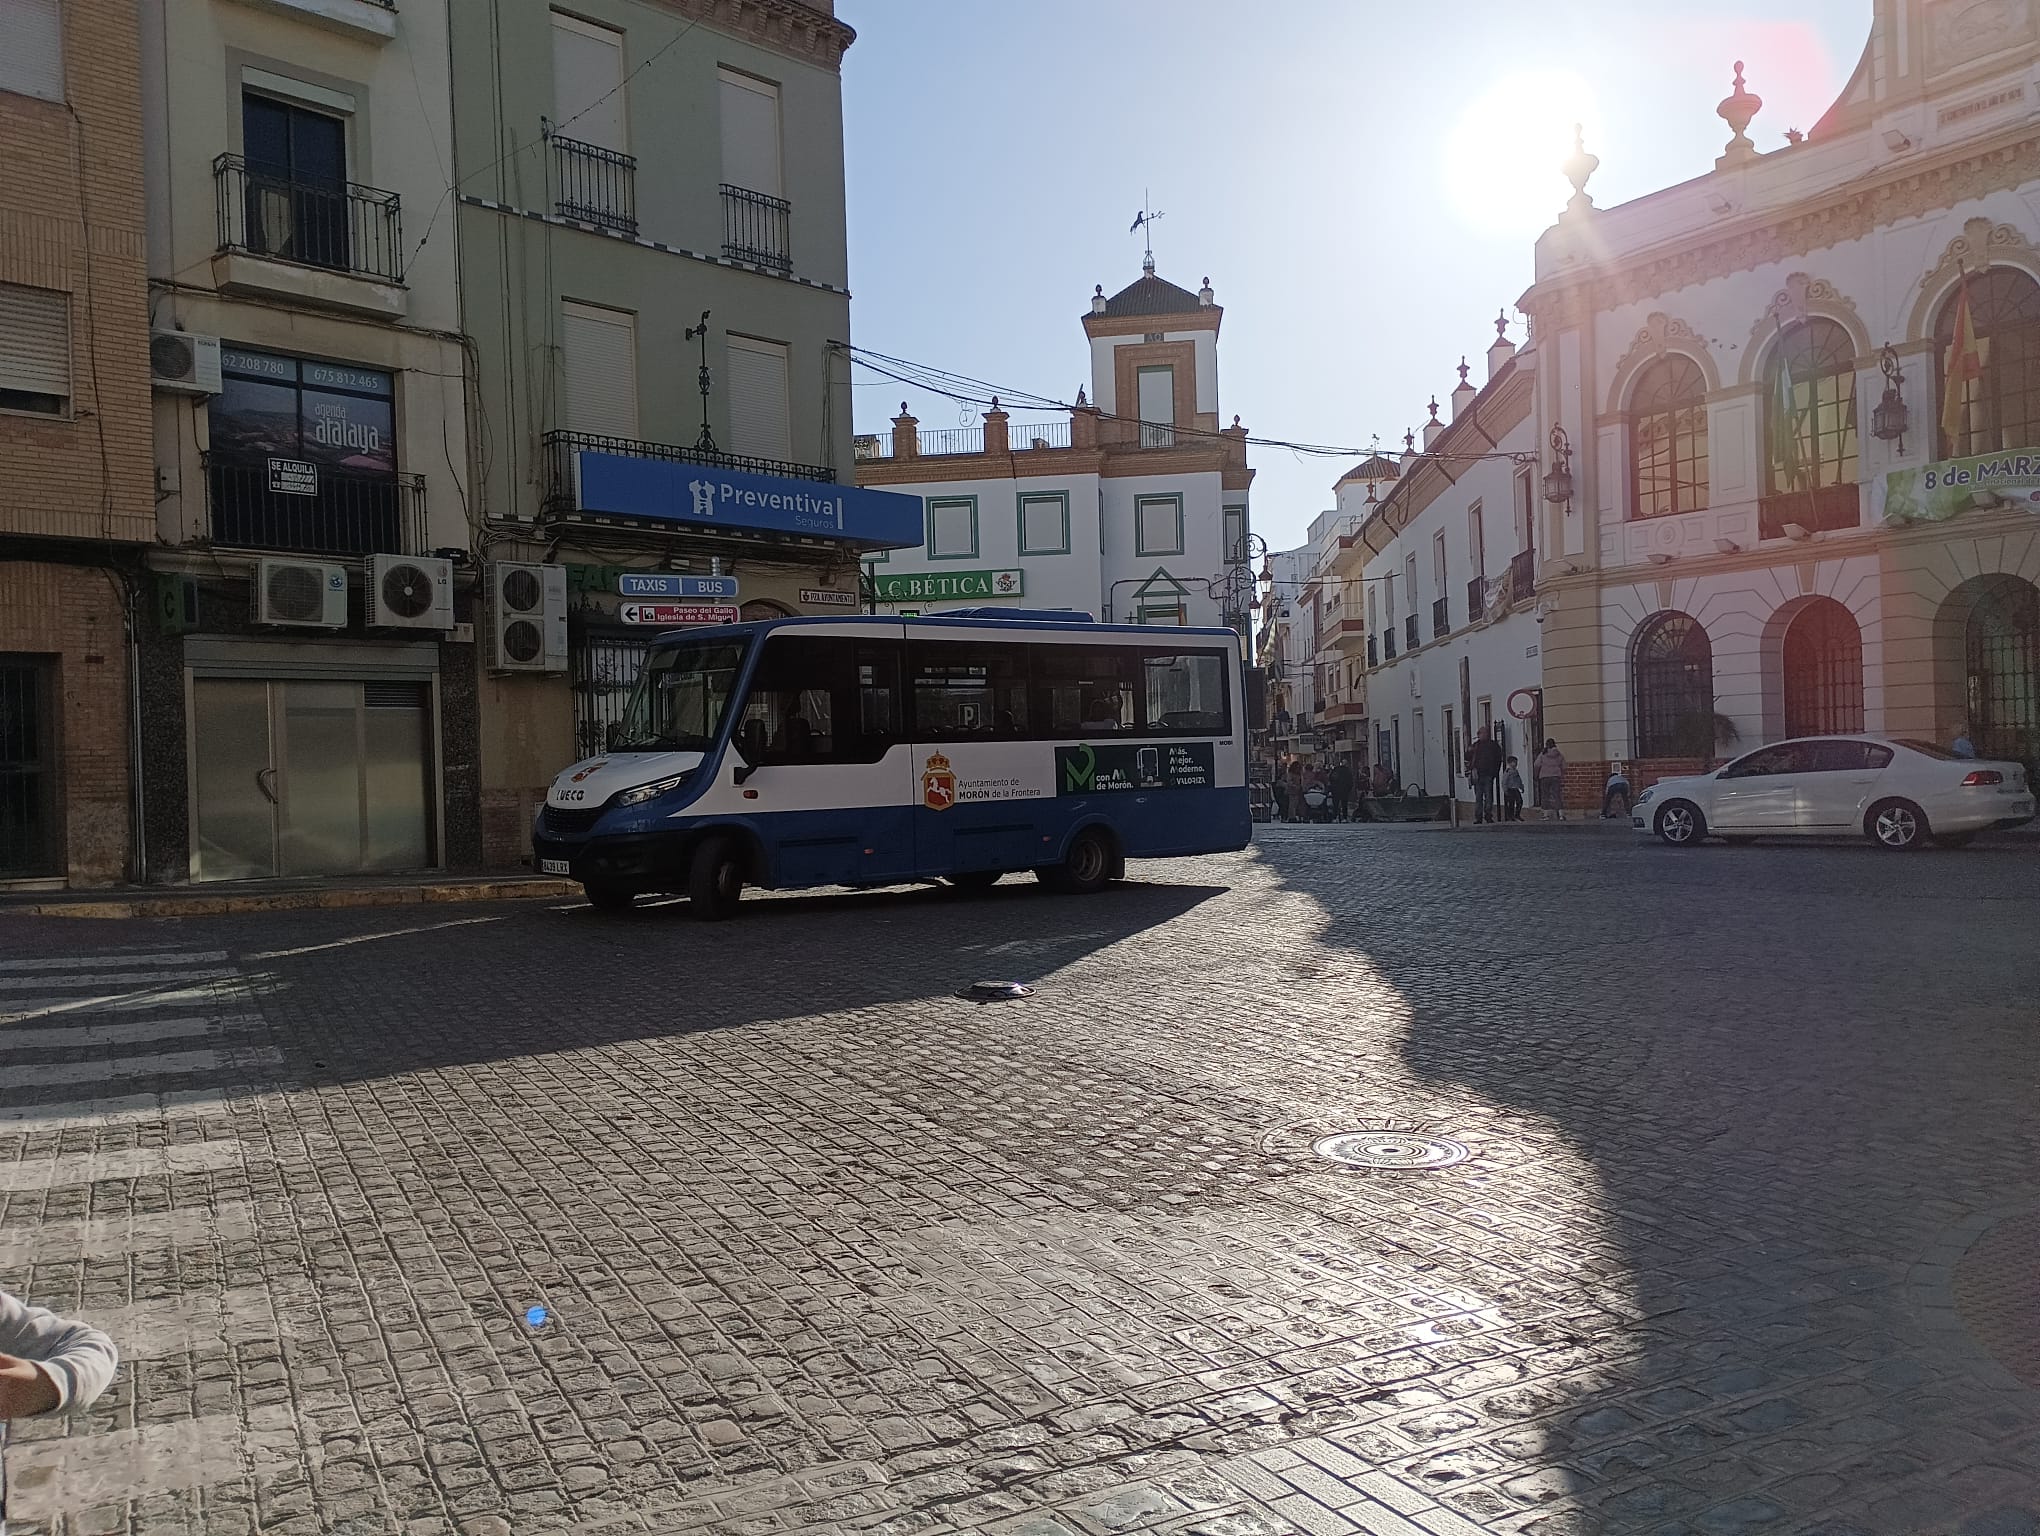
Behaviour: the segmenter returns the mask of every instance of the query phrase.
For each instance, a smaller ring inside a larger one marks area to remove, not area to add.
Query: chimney
[[[1095,314],[1101,314],[1105,312],[1107,307],[1107,301],[1102,291],[1102,284],[1094,285],[1094,295],[1091,301],[1091,312]]]
[[[1424,450],[1428,451],[1445,429],[1445,424],[1438,419],[1439,404],[1434,394],[1428,402],[1430,418],[1423,428]]]
[[[1453,420],[1457,420],[1470,402],[1474,399],[1478,391],[1469,381],[1469,366],[1464,354],[1458,367],[1459,383],[1452,392],[1451,399]]]
[[[900,414],[893,419],[893,459],[910,459],[919,457],[917,426],[919,421],[908,412],[907,402],[902,401]]]
[[[1209,277],[1205,276],[1202,281],[1202,285],[1198,293],[1198,299],[1201,307],[1212,307],[1215,302],[1215,295]]]
[[[1506,337],[1507,321],[1506,311],[1501,311],[1496,322],[1497,338],[1489,347],[1487,353],[1488,378],[1492,380],[1508,360],[1516,354],[1516,346]]]
[[[1080,386],[1075,404],[1071,411],[1071,445],[1073,449],[1095,449],[1098,445],[1099,409],[1088,402],[1084,389]]]
[[[1004,454],[1010,452],[1009,414],[1000,405],[998,397],[994,394],[990,408],[983,415],[983,451],[988,454]]]

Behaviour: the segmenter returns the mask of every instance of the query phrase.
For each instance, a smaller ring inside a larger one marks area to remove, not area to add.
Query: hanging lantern
[[[1898,452],[1904,454],[1903,438],[1909,424],[1909,410],[1903,398],[1901,388],[1903,377],[1894,348],[1888,343],[1882,350],[1880,368],[1886,382],[1882,398],[1873,410],[1873,435],[1883,441],[1899,443]]]

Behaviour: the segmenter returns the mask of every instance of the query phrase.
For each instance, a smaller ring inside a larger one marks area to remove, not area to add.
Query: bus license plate
[[[567,860],[546,858],[540,860],[540,868],[542,873],[550,875],[566,876],[570,874],[569,864]]]

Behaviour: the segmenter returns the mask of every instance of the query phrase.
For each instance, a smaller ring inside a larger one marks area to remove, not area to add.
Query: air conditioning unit
[[[218,395],[221,391],[221,344],[219,338],[171,330],[157,330],[150,334],[150,366],[151,384],[153,389],[202,395]]]
[[[375,554],[369,560],[368,622],[375,627],[450,631],[454,623],[452,562],[445,558]]]
[[[567,595],[565,567],[558,565],[498,561],[489,567],[493,665],[497,670],[520,672],[562,672],[567,664]]]
[[[348,572],[344,566],[295,559],[261,558],[257,563],[251,603],[254,620],[257,624],[299,627],[345,628],[348,622]]]

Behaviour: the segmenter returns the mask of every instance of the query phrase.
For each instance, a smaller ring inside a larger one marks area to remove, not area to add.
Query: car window
[[[1922,740],[1906,738],[1899,740],[1899,744],[1930,758],[1943,761],[1960,761],[1956,754],[1935,743]]]
[[[1808,759],[1801,744],[1787,743],[1760,748],[1722,770],[1719,776],[1723,779],[1734,779],[1808,771]]]
[[[1825,740],[1803,745],[1812,753],[1812,772],[1834,772],[1861,771],[1873,766],[1870,760],[1871,745],[1863,742],[1844,740]]]

